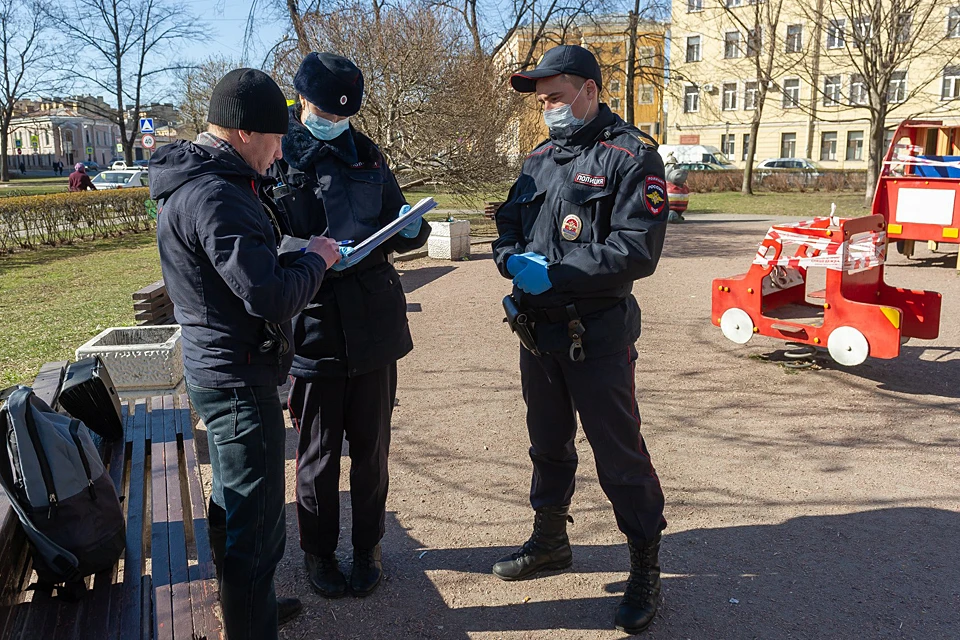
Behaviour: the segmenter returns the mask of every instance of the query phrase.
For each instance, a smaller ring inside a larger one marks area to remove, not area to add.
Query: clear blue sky
[[[193,12],[210,26],[207,37],[190,48],[187,53],[192,60],[197,61],[216,55],[239,60],[243,51],[244,33],[251,5],[254,0],[189,0],[187,3]],[[246,63],[256,66],[260,66],[267,50],[281,38],[285,29],[282,17],[274,12],[261,9],[257,13],[257,33],[251,47]],[[258,6],[268,5],[267,0],[258,0]]]

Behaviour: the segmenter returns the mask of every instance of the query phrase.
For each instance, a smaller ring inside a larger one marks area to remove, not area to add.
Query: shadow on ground
[[[960,513],[928,508],[893,508],[831,516],[803,516],[778,524],[689,530],[665,535],[662,556],[665,598],[661,614],[646,638],[873,638],[884,637],[955,638],[960,618]],[[568,600],[524,601],[520,596],[514,604],[486,606],[468,602],[487,598],[476,590],[495,594],[490,601],[503,601],[503,593],[523,593],[522,583],[504,584],[489,574],[489,567],[499,556],[514,549],[498,547],[426,549],[389,513],[385,546],[385,568],[390,578],[371,599],[328,602],[307,595],[308,614],[284,630],[284,638],[426,638],[465,639],[476,633],[516,633],[547,638],[552,629],[612,631],[612,617],[624,584],[620,579],[606,583],[603,589]],[[575,546],[573,574],[616,573],[626,577],[626,546]],[[452,607],[433,581],[449,580],[452,573],[460,595]],[[304,594],[305,580],[297,569],[296,584]],[[567,580],[568,576],[546,576],[539,580]],[[464,588],[464,581],[473,581],[478,589]],[[299,549],[288,548],[288,555],[299,557]],[[342,558],[349,571],[349,550]]]

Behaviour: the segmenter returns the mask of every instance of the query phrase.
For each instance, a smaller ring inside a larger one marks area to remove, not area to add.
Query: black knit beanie
[[[212,124],[226,128],[264,133],[287,134],[289,116],[283,92],[272,78],[264,72],[249,68],[241,68],[229,72],[217,83],[211,96],[207,121]]]

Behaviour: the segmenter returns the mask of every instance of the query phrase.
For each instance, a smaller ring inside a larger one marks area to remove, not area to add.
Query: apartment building
[[[817,0],[784,0],[776,31],[773,72],[759,130],[755,161],[779,157],[808,157],[826,168],[865,169],[869,142],[869,112],[857,106],[867,103],[867,88],[851,62],[848,39],[871,28],[868,17],[839,15],[834,11],[822,19],[812,19]],[[758,90],[755,56],[763,53],[769,36],[746,27],[757,24],[755,0],[673,0],[670,42],[670,81],[668,89],[665,139],[671,143],[712,145],[722,150],[731,161],[742,167],[745,161]],[[936,49],[913,60],[905,68],[895,70],[887,91],[891,109],[885,123],[888,144],[898,123],[908,117],[938,120],[960,126],[960,0],[938,3],[924,32],[939,40]],[[904,37],[910,37],[911,21],[905,14],[902,26]]]
[[[629,18],[625,15],[585,16],[572,23],[548,29],[545,37],[536,44],[533,61],[538,60],[546,50],[561,44],[576,44],[591,50],[598,58],[604,77],[604,86],[600,98],[616,113],[625,118],[627,102],[627,63],[629,48]],[[634,121],[639,129],[659,140],[663,126],[665,39],[667,24],[641,20],[637,30],[634,102]],[[526,96],[519,121],[515,122],[503,144],[511,157],[520,157],[549,136],[542,119],[542,112],[534,97]],[[531,36],[527,30],[519,30],[498,54],[497,63],[507,72],[517,71],[530,48]]]

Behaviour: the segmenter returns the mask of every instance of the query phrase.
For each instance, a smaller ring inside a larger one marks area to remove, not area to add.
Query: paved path
[[[760,337],[743,347],[727,342],[709,322],[711,278],[745,272],[769,222],[757,217],[691,216],[687,224],[670,227],[665,255],[656,275],[636,286],[645,319],[636,381],[645,434],[667,496],[668,527],[663,545],[665,603],[660,618],[645,636],[652,639],[913,638],[927,640],[960,637],[960,444],[957,413],[960,390],[960,282],[953,269],[954,258],[909,262],[895,255],[886,279],[893,284],[944,292],[944,320],[938,341],[910,343],[896,361],[871,360],[855,370],[833,366],[794,373],[761,358],[780,349],[783,343]],[[612,616],[626,575],[627,553],[610,508],[599,489],[590,448],[579,438],[581,464],[572,513],[575,562],[571,572],[520,583],[502,583],[489,574],[491,563],[527,538],[531,517],[526,497],[530,472],[517,367],[518,345],[501,321],[500,299],[509,289],[486,254],[461,263],[417,261],[401,264],[417,350],[401,362],[384,555],[389,581],[370,599],[326,602],[310,592],[303,575],[293,505],[288,506],[289,542],[279,576],[280,591],[303,596],[308,612],[282,630],[285,639],[613,639]],[[349,499],[344,475],[342,560],[349,561]],[[292,481],[295,437],[288,437],[289,473]]]

